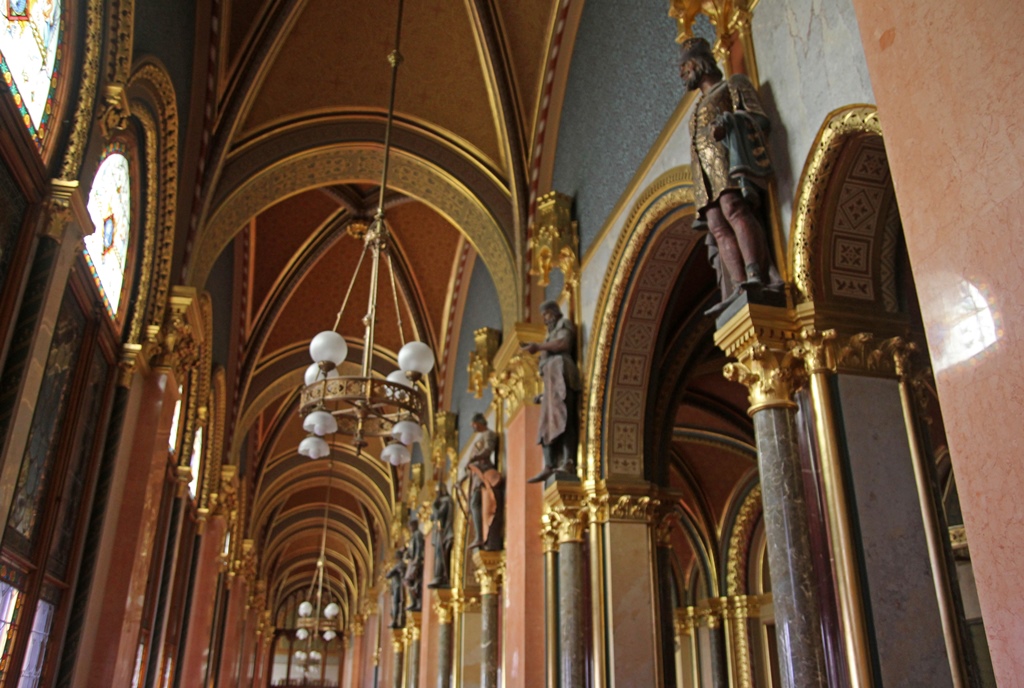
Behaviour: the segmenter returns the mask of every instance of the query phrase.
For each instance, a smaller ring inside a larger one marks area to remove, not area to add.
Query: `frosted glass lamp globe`
[[[311,616],[313,611],[313,606],[311,602],[307,601],[303,601],[298,608],[298,612],[299,616],[303,618],[307,618]]]
[[[434,355],[429,346],[424,343],[416,341],[411,341],[403,346],[398,355],[398,365],[404,371],[416,373],[420,375],[426,375],[431,371],[434,365]]]
[[[309,349],[311,357],[315,363],[329,362],[336,366],[341,364],[347,357],[348,347],[343,336],[333,331],[323,331],[316,335],[311,341]]]
[[[326,411],[322,410],[317,410],[306,415],[303,421],[303,429],[318,436],[334,433],[338,431],[338,426],[337,421],[333,415]]]
[[[330,449],[328,443],[323,439],[314,435],[310,435],[302,440],[299,446],[298,453],[311,459],[317,459],[325,457],[329,454]]]

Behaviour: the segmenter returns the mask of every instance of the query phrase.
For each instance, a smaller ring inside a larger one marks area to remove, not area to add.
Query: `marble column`
[[[749,598],[745,595],[734,595],[725,598],[724,616],[727,632],[728,655],[730,659],[730,669],[732,678],[730,685],[736,688],[754,688],[748,626],[748,619],[750,612]]]
[[[404,678],[406,633],[405,635],[405,629],[400,628],[396,629],[392,629],[392,647],[393,651],[392,676],[392,684],[393,688],[404,688],[403,680]]]
[[[585,592],[585,574],[584,540],[587,516],[582,485],[577,482],[558,481],[550,484],[545,490],[546,518],[557,524],[558,534],[558,608],[559,670],[558,685],[562,688],[577,688],[584,685],[586,652],[584,633],[586,629],[586,622],[584,606]]]
[[[814,570],[795,423],[796,405],[792,398],[802,368],[792,351],[797,329],[791,312],[783,308],[746,304],[715,333],[715,340],[725,353],[739,360],[724,367],[725,377],[745,385],[748,389],[758,454],[765,529],[775,614],[781,680],[784,688],[820,688],[826,685],[820,609]]]
[[[730,687],[728,656],[726,646],[726,639],[720,605],[714,603],[710,609],[704,610],[700,618],[701,623],[706,626],[709,640],[709,654],[708,663],[711,669],[712,683],[713,688],[726,688]],[[717,603],[718,599],[712,600]]]
[[[436,688],[450,688],[452,672],[453,629],[452,620],[451,590],[443,589],[435,589],[433,592],[435,599],[433,607],[438,621],[437,640],[438,655],[436,684]]]
[[[678,648],[677,659],[677,681],[675,685],[681,688],[698,688],[700,683],[699,658],[695,611],[692,606],[675,609],[675,635]]]
[[[502,578],[504,567],[504,551],[486,551],[478,550],[472,555],[476,568],[475,575],[480,586],[482,622],[481,635],[481,688],[497,688],[498,682],[500,630],[499,605]]]
[[[406,685],[409,688],[418,688],[419,682],[420,647],[420,632],[422,620],[422,612],[408,612],[408,619],[406,631],[406,637],[408,645],[407,654],[407,665],[406,672],[407,676]]]

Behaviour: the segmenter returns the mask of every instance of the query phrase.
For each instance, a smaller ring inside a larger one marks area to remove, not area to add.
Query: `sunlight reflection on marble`
[[[993,310],[991,299],[986,296],[979,287],[968,281],[960,281],[959,286],[959,299],[948,308],[946,320],[929,332],[935,354],[934,366],[937,373],[953,366],[975,359],[996,344],[1002,335],[998,314]]]

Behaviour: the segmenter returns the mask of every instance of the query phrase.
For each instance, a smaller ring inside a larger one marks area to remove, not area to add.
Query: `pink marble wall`
[[[1019,85],[1024,74],[1024,47],[1016,35],[1024,22],[1024,3],[984,0],[967,4],[912,0],[896,3],[854,0],[933,361],[996,678],[1000,685],[1017,685],[1024,671],[1024,599],[1019,590],[1024,568],[1024,550],[1018,545],[1024,522],[1020,501],[1024,486],[1020,457],[1024,380],[1014,372],[1024,356],[1024,256],[1020,236],[1024,220],[1024,132],[1021,122]]]
[[[223,546],[225,523],[223,518],[214,518],[207,524],[201,540],[192,588],[192,598],[187,621],[186,645],[180,665],[181,685],[203,685],[210,659],[210,648],[219,570],[218,558]],[[188,575],[185,570],[178,575]]]
[[[543,498],[543,486],[526,483],[526,479],[538,471],[542,464],[542,450],[536,442],[540,406],[529,405],[522,408],[508,424],[504,439],[506,446],[506,568],[503,601],[503,634],[501,647],[504,684],[506,688],[543,686],[545,681],[544,561],[539,532]]]
[[[608,620],[609,630],[608,651],[612,685],[636,685],[653,686],[660,685],[656,610],[658,602],[655,596],[653,544],[649,526],[643,522],[613,522],[606,525],[607,560],[606,565],[607,595],[609,601]]]

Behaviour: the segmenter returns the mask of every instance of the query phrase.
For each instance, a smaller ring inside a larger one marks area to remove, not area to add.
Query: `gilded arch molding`
[[[656,180],[640,195],[617,242],[603,280],[594,323],[594,341],[587,363],[588,379],[593,381],[589,390],[587,408],[594,410],[586,418],[586,477],[592,480],[613,476],[643,478],[643,415],[658,324],[670,290],[687,255],[694,249],[701,234],[693,232],[684,218],[691,213],[694,198],[689,166],[671,169]]]
[[[199,236],[188,278],[188,284],[204,284],[219,254],[250,218],[282,199],[321,186],[358,180],[373,181],[380,176],[381,156],[378,148],[355,144],[344,144],[313,149],[289,156],[255,173],[232,192],[213,212]],[[389,184],[394,188],[429,205],[464,233],[483,259],[490,273],[499,296],[503,327],[510,332],[522,310],[522,297],[514,252],[497,220],[466,186],[446,171],[430,162],[404,151],[392,149]]]
[[[851,137],[865,134],[882,135],[876,107],[867,104],[845,106],[830,113],[819,130],[801,175],[793,213],[788,254],[790,258],[790,270],[796,289],[798,301],[813,302],[816,296],[814,287],[813,270],[816,257],[812,253],[818,237],[826,228],[821,227],[824,204],[827,196],[827,187],[841,152]]]

